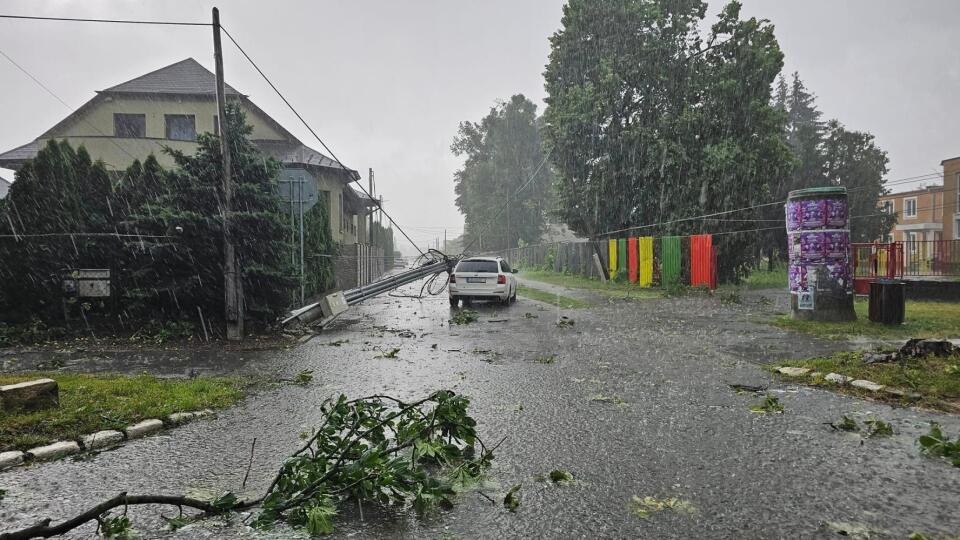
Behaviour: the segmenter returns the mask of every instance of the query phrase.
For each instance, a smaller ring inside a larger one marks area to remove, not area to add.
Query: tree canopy
[[[545,162],[535,104],[519,93],[490,109],[489,113],[479,123],[467,121],[461,123],[451,148],[455,155],[467,157],[463,167],[455,173],[456,206],[465,215],[465,239],[477,249],[496,250],[517,247],[521,242],[531,244],[539,241],[552,200],[551,188],[552,178],[550,167]]]
[[[562,28],[551,37],[551,56],[545,74],[548,106],[545,112],[545,130],[556,169],[560,216],[575,231],[593,238],[607,231],[656,224],[629,234],[679,234],[731,232],[755,227],[729,221],[691,220],[687,218],[768,202],[768,179],[783,174],[790,164],[790,153],[781,138],[782,115],[772,106],[771,85],[782,68],[783,55],[768,21],[740,18],[740,3],[728,3],[705,36],[698,27],[705,17],[705,1],[603,0],[570,0],[564,8]],[[720,279],[736,278],[747,270],[759,238],[754,232],[717,236]]]

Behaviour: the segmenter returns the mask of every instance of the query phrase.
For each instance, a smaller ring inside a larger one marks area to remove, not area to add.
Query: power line
[[[105,237],[128,238],[144,238],[148,239],[167,238],[175,238],[174,236],[166,235],[127,234],[125,233],[96,233],[74,232],[62,232],[60,233],[43,233],[21,234],[0,234],[0,238],[16,238],[14,239],[27,238],[54,237]]]
[[[142,20],[120,19],[75,18],[65,17],[56,17],[34,16],[20,15],[0,14],[0,19],[34,20],[41,21],[83,22],[98,23],[128,24],[149,25],[190,26],[211,26],[211,23],[174,21]]]
[[[227,29],[221,25],[223,31],[246,59],[255,69],[300,121],[313,136],[337,163],[340,167],[349,172],[351,169],[347,168],[324,142],[298,111],[292,105],[247,53],[239,44]],[[376,199],[363,187],[361,183],[355,181],[360,189],[365,194],[376,204],[378,208],[388,219],[418,251],[423,256],[427,256],[413,241],[402,228],[383,208],[378,199]]]
[[[780,200],[771,202],[758,204],[735,209],[694,216],[630,227],[603,232],[596,235],[597,237],[606,236],[619,233],[643,229],[657,227],[664,225],[711,218],[765,207],[783,204],[788,200]],[[937,176],[942,177],[942,173],[930,173],[924,175],[899,179],[892,181],[884,182],[884,186],[920,181],[927,179],[932,179]],[[864,187],[849,189],[847,193],[858,191],[866,188]]]

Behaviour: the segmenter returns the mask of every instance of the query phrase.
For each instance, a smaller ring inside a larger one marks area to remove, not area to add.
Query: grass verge
[[[59,383],[60,405],[58,409],[20,413],[0,412],[0,451],[21,450],[61,440],[76,440],[87,434],[103,429],[119,429],[147,418],[162,418],[172,413],[230,406],[243,397],[246,382],[241,378],[202,377],[190,379],[161,379],[147,375],[138,376],[72,374],[58,373],[0,375],[0,386],[48,376]]]
[[[519,274],[522,278],[570,288],[585,289],[609,296],[636,298],[640,299],[649,298],[659,298],[663,296],[662,292],[658,289],[642,288],[635,283],[611,281],[604,282],[579,275],[565,274],[540,270],[524,270]]]
[[[771,324],[785,329],[797,331],[831,339],[844,339],[857,336],[888,339],[925,338],[954,338],[960,336],[960,303],[906,301],[905,322],[901,325],[885,325],[871,322],[868,318],[868,304],[866,300],[859,300],[854,303],[858,318],[855,322],[826,322],[793,320],[790,315],[779,316],[772,320]]]
[[[556,306],[565,309],[576,309],[590,307],[589,303],[578,299],[560,295],[525,285],[519,285],[517,293],[521,296]]]
[[[741,287],[748,289],[781,289],[786,290],[788,286],[788,281],[787,268],[784,266],[778,266],[773,271],[761,270],[755,270],[741,282]]]
[[[956,412],[960,411],[958,404],[960,397],[960,355],[945,357],[930,356],[922,358],[910,359],[904,363],[897,362],[868,364],[863,362],[863,352],[839,352],[829,356],[780,363],[785,366],[805,367],[822,375],[818,377],[806,376],[802,379],[812,385],[829,387],[852,393],[878,398],[877,394],[846,385],[837,385],[822,378],[829,373],[836,373],[857,379],[865,379],[882,385],[921,395],[919,403],[929,407]],[[900,401],[903,397],[881,393],[880,395],[895,401]]]

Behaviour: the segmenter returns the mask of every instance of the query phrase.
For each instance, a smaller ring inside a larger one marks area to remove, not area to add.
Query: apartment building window
[[[912,255],[916,254],[918,250],[918,237],[916,232],[908,232],[908,252]]]
[[[904,199],[904,214],[903,212],[905,218],[917,218],[917,197],[911,197]]]
[[[166,138],[171,140],[192,141],[196,140],[196,136],[195,119],[194,115],[165,115]]]
[[[881,205],[882,212],[889,214],[892,214],[894,210],[894,206],[892,201],[888,200],[882,202],[882,207]]]
[[[114,136],[120,138],[145,138],[145,114],[114,113]]]

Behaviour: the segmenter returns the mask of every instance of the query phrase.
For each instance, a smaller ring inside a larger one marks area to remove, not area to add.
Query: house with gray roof
[[[51,139],[65,139],[75,147],[84,146],[93,159],[102,160],[109,170],[121,172],[136,160],[142,161],[153,153],[163,167],[174,167],[173,159],[162,150],[166,147],[192,154],[196,150],[198,133],[217,131],[218,115],[214,74],[191,57],[99,91],[89,101],[35,139],[20,146],[0,153],[0,167],[17,170]],[[298,211],[302,199],[308,209],[319,203],[327,205],[333,240],[342,244],[367,243],[366,216],[376,204],[359,196],[349,185],[361,178],[357,172],[305,144],[250,100],[248,96],[227,85],[225,91],[227,99],[238,103],[252,128],[251,139],[263,153],[283,163],[280,188],[292,211]]]

